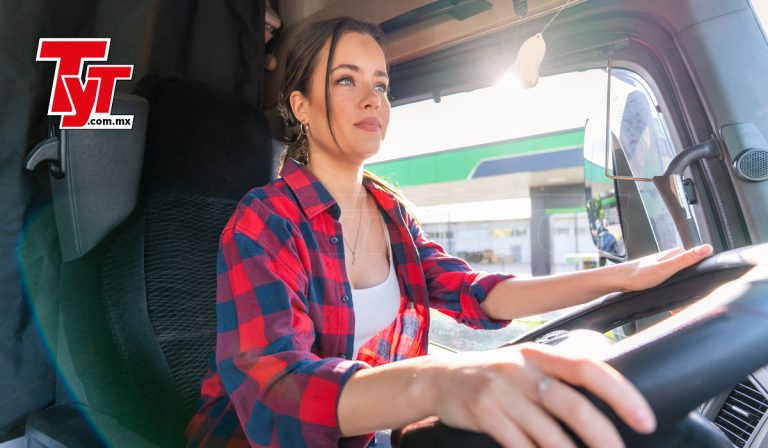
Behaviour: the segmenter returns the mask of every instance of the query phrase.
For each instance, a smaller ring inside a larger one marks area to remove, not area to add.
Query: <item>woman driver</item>
[[[298,125],[300,131],[283,156],[280,178],[245,195],[221,235],[218,265],[216,358],[203,382],[201,405],[186,431],[192,446],[369,446],[376,431],[399,427],[435,415],[451,426],[485,432],[506,447],[574,447],[557,420],[569,426],[589,447],[622,446],[621,438],[609,420],[571,386],[583,386],[608,403],[629,426],[640,432],[653,432],[656,421],[647,403],[631,384],[607,364],[584,357],[565,356],[543,346],[528,344],[490,351],[426,357],[430,306],[473,328],[502,328],[511,319],[578,304],[612,291],[648,289],[711,253],[709,245],[686,251],[678,250],[603,268],[555,276],[521,279],[509,275],[474,272],[465,261],[446,254],[441,246],[427,239],[415,218],[392,188],[364,169],[364,162],[378,151],[389,121],[387,62],[381,44],[381,34],[374,26],[345,17],[312,24],[302,31],[288,55],[279,108],[290,125]]]

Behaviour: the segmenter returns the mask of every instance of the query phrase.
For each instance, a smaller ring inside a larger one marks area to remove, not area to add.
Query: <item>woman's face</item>
[[[325,101],[325,73],[330,45],[327,41],[312,73],[310,92],[307,98],[299,92],[292,92],[291,103],[297,118],[310,126],[308,140],[311,154],[321,151],[338,160],[360,164],[378,152],[389,122],[390,106],[387,95],[389,81],[386,70],[386,60],[382,49],[372,37],[366,34],[348,32],[341,35],[338,40],[330,71],[329,84],[332,124],[338,145],[334,141],[327,124]]]

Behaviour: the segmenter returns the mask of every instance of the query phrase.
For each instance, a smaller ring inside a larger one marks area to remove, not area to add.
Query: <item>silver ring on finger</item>
[[[546,394],[550,388],[555,379],[550,376],[544,374],[537,384],[537,388],[539,403],[544,406],[544,398]]]

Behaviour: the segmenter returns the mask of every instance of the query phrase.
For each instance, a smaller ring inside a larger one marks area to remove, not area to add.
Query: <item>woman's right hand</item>
[[[634,386],[615,369],[603,362],[584,357],[574,357],[559,353],[552,347],[535,344],[523,344],[485,352],[464,353],[440,358],[435,364],[428,386],[430,404],[433,412],[446,424],[454,427],[487,433],[505,447],[576,447],[574,443],[558,424],[557,419],[568,426],[589,447],[621,447],[623,443],[616,429],[606,416],[570,385],[583,387],[605,402],[633,429],[642,433],[651,433],[655,428],[655,418],[648,404]]]

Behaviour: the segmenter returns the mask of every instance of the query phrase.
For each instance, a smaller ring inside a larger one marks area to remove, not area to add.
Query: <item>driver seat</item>
[[[251,188],[265,184],[273,177],[273,148],[266,116],[248,102],[194,81],[170,75],[150,75],[141,80],[133,93],[149,102],[143,165],[141,148],[135,151],[139,160],[128,163],[102,150],[103,157],[81,157],[93,152],[93,146],[109,147],[110,139],[130,138],[143,144],[144,138],[130,137],[121,130],[61,130],[61,134],[80,133],[88,138],[69,138],[68,187],[64,195],[54,191],[54,210],[63,257],[57,359],[61,386],[56,405],[30,417],[26,430],[30,446],[85,446],[104,445],[127,446],[184,446],[184,430],[192,415],[209,356],[215,347],[216,329],[215,319],[216,261],[219,234],[240,198]],[[121,191],[107,200],[97,192],[114,190],[113,179],[121,178],[121,170],[130,170],[137,165],[142,181],[135,191]],[[123,102],[137,102],[137,96],[115,98],[115,109]],[[76,176],[95,171],[100,176]],[[141,132],[140,124],[129,132]],[[135,204],[123,205],[134,197]],[[115,216],[128,210],[128,216]]]

